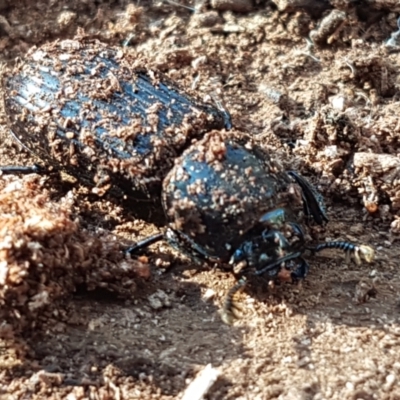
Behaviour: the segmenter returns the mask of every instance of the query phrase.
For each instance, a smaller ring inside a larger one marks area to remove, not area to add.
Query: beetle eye
[[[238,261],[242,260],[244,257],[244,253],[241,249],[237,249],[235,252],[235,259]]]
[[[231,263],[236,263],[242,260],[243,260],[245,255],[243,250],[239,248],[234,253],[231,260]]]

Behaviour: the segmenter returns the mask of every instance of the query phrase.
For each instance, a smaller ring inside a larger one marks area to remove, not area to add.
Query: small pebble
[[[210,300],[215,297],[215,291],[211,289],[207,289],[203,296],[203,299],[206,301]]]
[[[253,8],[253,2],[250,0],[211,0],[211,4],[213,8],[218,10],[221,11],[230,11],[242,13],[248,12],[252,10]]]

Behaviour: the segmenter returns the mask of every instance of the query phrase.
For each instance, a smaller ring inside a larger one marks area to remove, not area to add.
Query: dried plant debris
[[[372,213],[378,211],[378,206],[382,201],[383,196],[389,197],[391,204],[392,211],[398,213],[400,209],[400,158],[396,156],[387,154],[377,154],[360,152],[354,154],[354,161],[355,171],[359,185],[359,190],[363,197],[364,204],[367,210]]]
[[[327,16],[322,19],[317,29],[310,32],[310,38],[315,44],[324,43],[331,44],[341,28],[344,24],[346,20],[346,13],[342,11],[338,10],[332,10]]]
[[[347,115],[329,106],[325,106],[311,119],[309,119],[307,124],[303,127],[302,138],[297,141],[297,145],[294,149],[295,154],[301,156],[303,160],[311,165],[317,170],[327,176],[334,177],[343,172],[345,166],[360,137],[360,130]]]
[[[135,292],[137,275],[147,275],[147,266],[137,261],[125,259],[119,242],[111,235],[95,236],[81,229],[78,222],[71,219],[70,210],[71,203],[67,198],[56,204],[50,200],[48,194],[36,176],[29,176],[24,179],[5,177],[0,180],[0,318],[10,323],[17,329],[23,329],[35,325],[38,317],[42,314],[44,309],[52,310],[55,301],[73,293],[79,285],[83,285],[89,290],[103,288],[121,295],[131,296]]]
[[[189,385],[183,394],[182,400],[202,400],[207,393],[210,388],[218,378],[220,373],[217,369],[213,368],[211,364],[208,364]]]

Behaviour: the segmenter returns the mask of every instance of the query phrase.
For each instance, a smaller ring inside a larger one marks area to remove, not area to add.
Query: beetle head
[[[247,232],[242,242],[233,253],[230,262],[236,272],[249,268],[255,269],[257,275],[268,272],[268,275],[275,276],[278,272],[284,262],[300,256],[304,242],[304,233],[301,227],[296,223],[288,220],[289,212],[283,208],[279,208],[264,214],[260,219],[258,224],[253,228]]]

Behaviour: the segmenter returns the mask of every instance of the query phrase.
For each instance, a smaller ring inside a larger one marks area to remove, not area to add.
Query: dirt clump
[[[223,324],[218,313],[229,289],[236,283],[232,273],[208,266],[198,266],[162,243],[152,245],[140,262],[124,258],[123,247],[163,228],[135,217],[128,198],[124,203],[106,196],[97,198],[78,181],[58,186],[53,179],[44,188],[39,177],[0,179],[0,226],[7,227],[8,233],[0,229],[2,248],[1,279],[9,286],[1,286],[1,314],[5,322],[0,350],[0,398],[64,399],[179,399],[193,379],[210,364],[218,371],[218,378],[207,393],[206,399],[374,399],[393,400],[400,397],[400,365],[397,358],[400,341],[400,280],[398,272],[400,218],[398,188],[400,116],[399,88],[399,8],[396,0],[227,2],[205,3],[187,1],[143,2],[135,6],[125,1],[21,2],[1,2],[0,39],[1,60],[12,69],[31,47],[59,39],[71,40],[80,28],[92,39],[121,47],[134,58],[139,55],[177,84],[197,93],[201,100],[220,102],[231,114],[234,128],[245,133],[279,159],[285,168],[297,171],[314,183],[326,200],[329,223],[324,227],[310,227],[313,241],[345,240],[374,247],[378,256],[373,264],[354,265],[333,250],[306,258],[312,269],[302,285],[284,284],[272,286],[261,277],[238,295],[243,318],[233,326]],[[39,161],[12,143],[4,113],[1,117],[0,164],[31,164]],[[153,273],[145,283],[137,277],[141,270]],[[232,7],[251,5],[246,12],[233,12]],[[80,290],[82,286],[108,290]]]
[[[136,288],[135,278],[139,275],[148,277],[149,272],[146,265],[137,260],[125,259],[121,250],[121,244],[111,235],[106,233],[95,236],[82,229],[78,220],[71,220],[71,208],[73,200],[67,197],[56,203],[50,200],[49,194],[44,187],[42,180],[34,176],[30,176],[24,179],[4,176],[0,181],[0,241],[1,245],[0,264],[0,306],[2,322],[2,331],[12,330],[14,334],[37,328],[40,323],[58,313],[56,303],[58,299],[67,297],[75,292],[79,286],[85,286],[89,290],[100,288],[126,295],[134,295]]]

